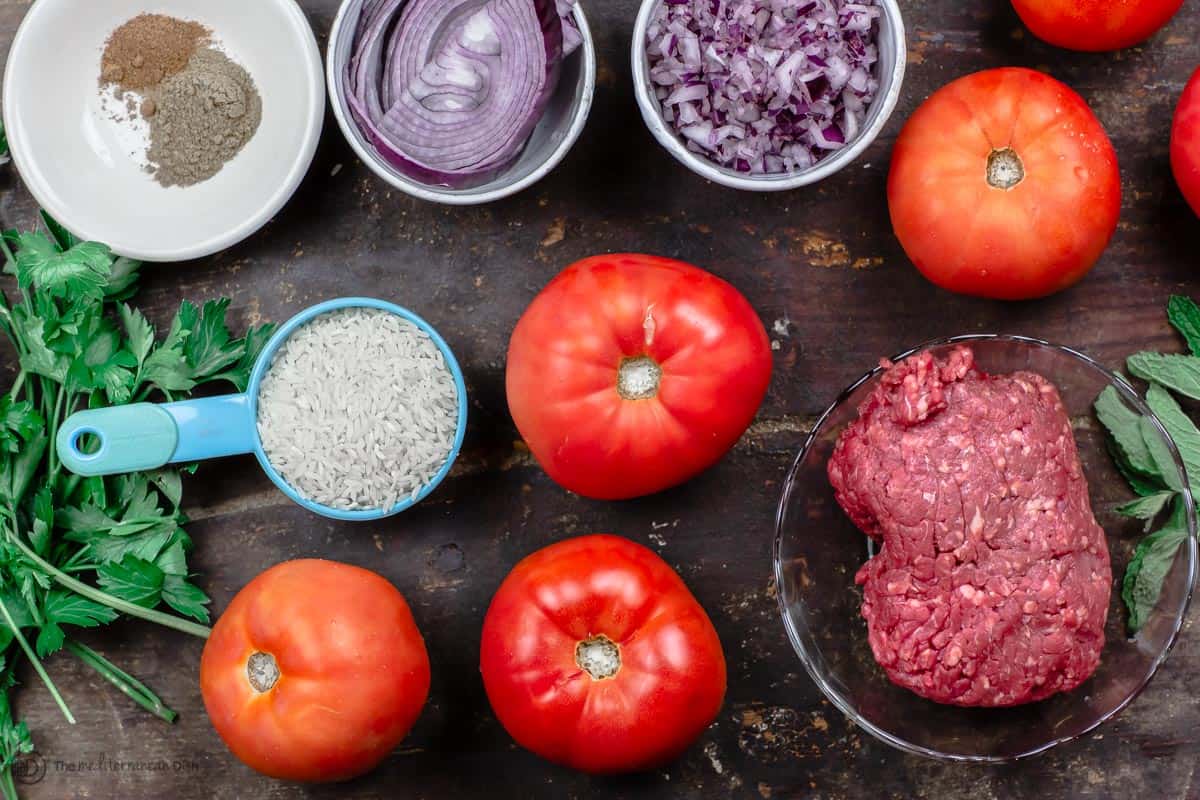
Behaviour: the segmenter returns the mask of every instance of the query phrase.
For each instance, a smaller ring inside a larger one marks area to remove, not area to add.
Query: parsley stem
[[[2,790],[5,800],[19,800],[19,794],[13,778],[11,765],[3,770],[3,774],[0,777],[0,790]]]
[[[55,404],[47,418],[50,424],[48,453],[49,473],[49,481],[52,485],[57,476],[59,469],[57,454],[56,439],[60,423],[59,415],[64,405],[64,399],[66,390],[64,384],[59,384]]]
[[[73,725],[76,721],[73,715],[59,692],[22,632],[13,619],[5,603],[0,598],[0,611],[18,643],[29,659],[41,679],[69,723]]]
[[[166,706],[160,698],[148,687],[110,662],[100,654],[84,644],[68,639],[65,644],[66,648],[136,703],[157,717],[169,723],[174,722],[177,716],[176,712]]]
[[[211,628],[168,614],[141,606],[129,601],[106,593],[77,579],[73,578],[42,558],[19,538],[10,533],[10,540],[30,560],[56,580],[62,586],[82,596],[127,615],[132,616],[205,639],[211,634]]]

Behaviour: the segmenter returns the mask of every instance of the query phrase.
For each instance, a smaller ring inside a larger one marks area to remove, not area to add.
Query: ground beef
[[[861,530],[882,542],[882,550],[859,570],[855,581],[863,587],[863,611],[874,656],[893,682],[934,701],[965,706],[1009,706],[1036,701],[1074,688],[1089,677],[1099,664],[1111,587],[1111,568],[1104,533],[1094,518],[1068,417],[1055,386],[1035,373],[988,375],[975,368],[973,351],[962,346],[940,361],[926,351],[887,368],[880,384],[859,409],[860,417],[842,433],[827,468],[838,502]]]

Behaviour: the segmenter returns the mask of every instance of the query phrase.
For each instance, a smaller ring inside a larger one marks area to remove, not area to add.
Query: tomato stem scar
[[[255,652],[249,658],[246,665],[247,677],[252,687],[259,693],[268,691],[275,685],[281,675],[274,656],[269,653],[261,652]]]
[[[617,391],[622,398],[628,400],[650,399],[657,395],[662,377],[662,368],[649,356],[623,357],[618,369]]]
[[[1009,190],[1021,183],[1025,177],[1025,172],[1023,162],[1017,152],[1010,147],[992,149],[987,159],[986,178],[989,185],[994,188]]]
[[[595,680],[601,680],[614,677],[619,671],[621,667],[621,659],[619,646],[605,635],[599,634],[590,637],[577,643],[575,657],[577,665],[586,672]]]

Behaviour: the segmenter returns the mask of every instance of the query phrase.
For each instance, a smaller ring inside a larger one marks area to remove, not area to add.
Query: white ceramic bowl
[[[661,106],[649,77],[650,65],[645,50],[646,32],[652,15],[662,0],[643,0],[634,27],[631,56],[635,95],[645,123],[658,142],[675,158],[701,177],[731,188],[761,192],[790,190],[817,182],[837,172],[855,160],[876,138],[891,115],[898,101],[907,61],[905,29],[897,0],[876,0],[882,10],[877,41],[879,56],[876,68],[880,86],[857,137],[808,169],[771,175],[749,175],[719,165],[687,148],[682,140],[661,117]]]
[[[324,119],[324,87],[319,50],[305,16],[293,0],[37,0],[30,8],[13,41],[3,82],[3,112],[13,158],[32,195],[47,211],[77,236],[107,243],[119,254],[148,261],[178,261],[206,256],[241,241],[264,225],[290,198],[311,164]],[[253,76],[263,100],[262,124],[243,150],[211,179],[189,187],[164,188],[143,170],[144,154],[126,123],[114,121],[102,105],[98,84],[101,56],[106,39],[117,26],[145,11],[198,21],[213,30],[216,43]]]
[[[347,103],[343,75],[351,54],[353,41],[364,0],[344,0],[336,17],[330,34],[327,57],[327,78],[334,114],[345,137],[361,161],[386,182],[399,190],[423,200],[452,205],[475,205],[494,201],[514,194],[535,183],[551,171],[565,156],[582,132],[590,110],[595,89],[596,57],[592,35],[582,8],[577,3],[573,10],[574,20],[582,35],[582,44],[565,59],[557,88],[519,158],[512,166],[487,183],[466,189],[455,189],[421,183],[406,176],[383,159],[357,127]]]

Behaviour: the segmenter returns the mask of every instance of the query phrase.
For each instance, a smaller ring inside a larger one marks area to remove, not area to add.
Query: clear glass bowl
[[[1134,547],[1143,534],[1143,523],[1117,515],[1113,509],[1134,496],[1107,453],[1105,432],[1091,409],[1102,389],[1112,385],[1129,408],[1151,419],[1171,451],[1181,478],[1185,471],[1170,437],[1127,382],[1080,353],[1035,339],[1000,335],[970,335],[932,342],[894,357],[894,361],[928,348],[940,356],[959,343],[972,346],[981,369],[995,374],[1029,369],[1055,383],[1070,414],[1096,517],[1105,530],[1112,556],[1114,583],[1101,662],[1096,674],[1076,690],[1033,704],[1007,709],[967,709],[933,703],[891,683],[873,658],[860,610],[862,595],[853,578],[857,570],[873,553],[872,542],[851,523],[835,500],[825,469],[840,432],[857,417],[857,408],[876,386],[882,370],[874,369],[847,389],[818,421],[790,470],[779,507],[774,554],[779,603],[788,635],[805,668],[827,697],[858,725],[885,742],[911,753],[952,761],[1004,762],[1032,755],[1086,734],[1127,706],[1147,684],[1173,645],[1186,613],[1197,568],[1194,509],[1191,494],[1185,496],[1192,535],[1179,550],[1156,609],[1135,637],[1128,638],[1120,585]]]

